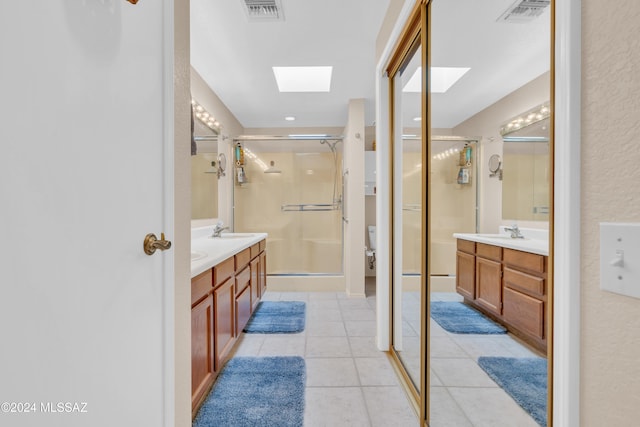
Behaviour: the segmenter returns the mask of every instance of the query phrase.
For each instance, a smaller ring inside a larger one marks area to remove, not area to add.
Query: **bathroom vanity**
[[[266,290],[266,233],[227,233],[215,238],[210,237],[212,226],[192,230],[191,298],[192,409],[194,414],[206,396],[216,377],[229,357],[236,341]]]
[[[546,328],[548,321],[547,313],[548,293],[547,283],[548,265],[548,240],[537,238],[513,239],[507,234],[456,234],[457,243],[456,264],[456,291],[464,297],[464,301],[504,326],[512,333],[525,341],[541,352],[546,352],[547,344]]]

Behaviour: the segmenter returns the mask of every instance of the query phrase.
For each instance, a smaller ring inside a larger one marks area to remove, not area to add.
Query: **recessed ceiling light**
[[[471,69],[467,67],[431,67],[431,93],[446,93],[464,74]],[[421,74],[422,68],[418,67],[416,71],[404,87],[402,92],[421,92]]]
[[[313,67],[272,67],[280,93],[281,92],[329,92],[331,83],[332,66],[315,66]]]
[[[287,121],[294,121],[297,119],[293,116],[286,116],[285,119]]]
[[[414,117],[413,120],[414,121],[418,122],[421,121],[421,117],[417,116],[419,117]]]

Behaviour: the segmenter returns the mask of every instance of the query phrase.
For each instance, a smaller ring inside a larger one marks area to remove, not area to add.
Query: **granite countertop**
[[[267,233],[222,233],[220,238],[210,238],[214,227],[208,226],[206,227],[193,228],[191,234],[191,276],[192,278],[247,248],[267,238]]]
[[[472,241],[536,254],[548,256],[549,252],[548,230],[529,229],[525,228],[521,229],[522,234],[526,237],[523,239],[510,237],[510,233],[504,230],[504,227],[500,227],[500,232],[495,234],[469,233],[453,233],[454,238]]]

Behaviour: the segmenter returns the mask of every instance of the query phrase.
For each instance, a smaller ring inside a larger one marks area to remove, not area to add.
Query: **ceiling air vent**
[[[280,21],[284,20],[284,17],[280,0],[243,0],[245,7],[245,11],[248,17],[249,21],[257,22],[268,21]]]
[[[498,22],[517,23],[524,23],[532,21],[542,14],[545,8],[550,5],[550,0],[518,0],[508,8],[497,20]]]

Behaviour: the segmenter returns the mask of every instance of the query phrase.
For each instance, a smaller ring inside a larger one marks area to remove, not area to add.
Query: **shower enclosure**
[[[233,141],[236,145],[240,144],[244,158],[241,182],[236,178],[234,185],[234,226],[236,232],[268,232],[269,261],[266,268],[269,275],[341,275],[343,271],[343,258],[342,137],[325,136],[248,136],[238,137]]]

